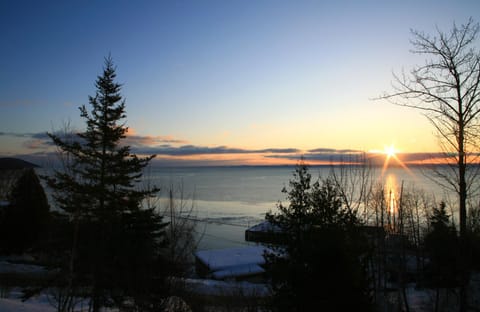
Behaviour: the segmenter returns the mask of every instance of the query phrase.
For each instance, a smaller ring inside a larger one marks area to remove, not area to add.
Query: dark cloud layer
[[[220,154],[275,154],[283,154],[298,153],[301,151],[293,148],[277,149],[273,148],[267,149],[250,149],[232,148],[224,146],[211,147],[207,147],[191,145],[186,145],[178,147],[167,145],[151,147],[136,148],[135,151],[141,154],[152,154],[174,156],[186,156]]]
[[[318,148],[314,149],[308,150],[308,153],[313,153],[322,154],[326,153],[333,154],[342,154],[359,153],[363,153],[362,151],[349,149],[341,149],[323,148]]]
[[[173,161],[179,161],[184,157],[188,156],[242,154],[261,154],[264,159],[271,159],[284,160],[287,162],[298,161],[302,156],[307,162],[336,163],[362,163],[367,160],[374,164],[382,165],[385,160],[385,155],[380,153],[367,153],[359,150],[347,149],[317,148],[305,151],[294,148],[276,148],[254,149],[247,149],[223,146],[212,147],[192,145],[183,145],[177,146],[186,141],[167,136],[142,136],[136,135],[128,135],[124,143],[132,147],[132,152],[139,154],[145,154],[149,155],[154,154],[169,158]],[[32,133],[24,133],[0,132],[0,136],[10,136],[25,139],[23,145],[32,152],[32,154],[52,151],[53,142],[46,132]],[[442,153],[402,153],[397,155],[398,159],[405,163],[422,162],[438,162],[444,159],[446,155]],[[74,135],[59,132],[55,134],[63,138],[74,139],[79,139]]]
[[[188,156],[212,154],[283,154],[300,153],[300,150],[293,148],[246,149],[222,146],[210,147],[191,145],[174,146],[173,144],[185,143],[185,141],[169,137],[154,136],[128,135],[123,142],[124,143],[131,146],[134,152],[140,154],[153,154],[171,156]],[[0,132],[0,136],[10,136],[28,139],[23,145],[31,150],[45,149],[53,145],[52,141],[46,132],[34,133],[20,133]],[[65,133],[55,133],[57,136],[66,137]]]
[[[301,155],[306,161],[328,163],[359,163],[357,164],[365,163],[366,161],[374,165],[384,165],[386,154],[370,153],[354,150],[340,150],[325,148],[320,149],[310,150],[309,151]],[[443,153],[401,153],[396,155],[398,160],[393,159],[389,163],[393,165],[401,163],[434,163],[441,162],[448,157]],[[265,155],[266,158],[270,158],[292,160],[298,160],[300,156],[292,154],[288,155],[272,154],[274,155]]]
[[[401,154],[397,154],[397,157],[403,161],[406,162],[424,161],[429,160],[441,160],[446,158],[447,156],[443,153],[399,153]]]
[[[157,145],[162,143],[173,144],[185,144],[186,142],[185,140],[177,139],[173,138],[169,136],[150,136],[130,135],[126,135],[128,136],[124,139],[124,143],[131,146],[148,146]]]

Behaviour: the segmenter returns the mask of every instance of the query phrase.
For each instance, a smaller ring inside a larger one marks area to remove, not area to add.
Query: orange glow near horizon
[[[201,165],[232,165],[234,166],[239,165],[254,166],[259,165],[263,166],[290,165],[294,165],[298,163],[298,160],[293,159],[273,158],[266,157],[262,154],[202,154],[198,155],[187,155],[179,156],[161,155],[157,155],[156,159],[159,160],[174,161],[183,162],[188,164],[191,163]]]
[[[156,159],[167,163],[170,162],[175,165],[204,166],[212,166],[221,165],[234,166],[238,165],[257,166],[264,166],[293,165],[297,164],[303,154],[306,163],[310,165],[354,165],[359,164],[355,155],[362,155],[360,151],[356,150],[345,150],[345,158],[342,157],[343,150],[326,149],[325,155],[307,150],[295,150],[294,152],[278,153],[274,152],[252,151],[247,148],[217,148],[221,151],[219,153],[215,147],[211,148],[216,151],[209,154],[209,147],[204,148],[205,153],[182,154],[181,145],[176,142],[167,145],[171,146],[168,152],[175,151],[175,148],[179,148],[178,154],[162,154],[161,148],[157,154]],[[373,166],[381,167],[381,177],[384,177],[389,168],[394,167],[398,167],[403,168],[409,175],[414,175],[408,166],[421,165],[438,165],[451,163],[455,161],[454,157],[449,157],[440,155],[436,152],[429,155],[428,153],[409,153],[400,151],[395,145],[385,145],[383,149],[372,150],[363,153]],[[174,141],[174,139],[167,137],[152,137],[142,138],[138,145],[155,147],[158,141],[166,140]],[[478,155],[477,158],[470,157],[473,161],[478,163]],[[244,152],[235,152],[236,149],[246,151]],[[155,144],[150,144],[153,139]],[[134,139],[135,131],[132,131]],[[127,138],[133,138],[128,135]],[[235,150],[231,153],[229,150]]]
[[[386,170],[387,170],[390,163],[391,159],[395,160],[396,164],[401,166],[404,169],[410,174],[412,174],[411,170],[407,167],[407,166],[397,155],[398,152],[392,143],[390,146],[385,146],[384,149],[383,153],[385,156],[384,164],[383,165],[381,175],[382,176],[384,175]]]

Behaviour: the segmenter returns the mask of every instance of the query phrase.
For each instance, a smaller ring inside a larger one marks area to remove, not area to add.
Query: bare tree
[[[372,218],[371,212],[368,208],[373,196],[372,192],[374,188],[376,172],[374,167],[364,153],[352,155],[341,160],[341,165],[331,165],[329,177],[331,178],[338,189],[343,202],[348,210],[354,213],[366,223]]]
[[[192,194],[190,199],[188,194],[185,194],[183,182],[177,185],[171,184],[168,188],[168,202],[165,206],[164,210],[162,214],[169,219],[169,225],[167,235],[169,242],[169,256],[171,260],[175,265],[178,272],[176,273],[186,272],[193,262],[193,256],[203,236],[203,232],[199,230],[198,219],[196,215],[195,200],[194,194]],[[194,235],[198,233],[198,238]]]
[[[58,287],[49,288],[48,294],[51,305],[55,307],[58,312],[63,312],[74,311],[78,298],[75,298],[78,289],[75,289],[74,280],[78,239],[79,231],[79,207],[76,206],[71,217],[73,228],[71,240],[71,248],[68,256],[68,267],[65,272],[59,272],[56,282]],[[50,160],[50,166],[53,171],[57,170],[71,176],[75,179],[80,179],[75,172],[75,165],[73,156],[70,152],[62,150],[57,145],[54,158]],[[52,129],[52,133],[54,133],[68,143],[72,144],[78,140],[75,135],[76,131],[72,126],[69,120],[63,122],[62,126],[58,130]],[[51,189],[54,199],[62,195],[55,189]],[[43,176],[44,180],[48,181],[48,176]],[[58,212],[58,208],[54,209]]]
[[[438,179],[435,181],[444,186],[448,186],[458,194],[458,198],[461,247],[460,251],[464,266],[461,291],[460,310],[466,311],[466,286],[468,282],[468,271],[466,265],[467,198],[473,184],[473,178],[478,174],[478,167],[468,166],[477,161],[480,105],[480,51],[476,48],[475,43],[479,30],[479,24],[470,19],[467,23],[458,27],[454,24],[452,29],[447,33],[443,32],[437,28],[436,35],[432,36],[418,31],[412,31],[413,38],[411,42],[413,46],[413,53],[424,55],[430,58],[423,65],[414,67],[409,74],[394,75],[393,93],[384,94],[381,98],[390,100],[394,103],[403,106],[421,110],[434,126],[440,139],[440,145],[449,161],[451,171],[448,172],[437,170]]]
[[[157,209],[158,213],[164,217],[168,224],[166,228],[166,239],[167,243],[163,251],[165,258],[170,262],[172,273],[179,275],[183,275],[188,274],[194,261],[194,255],[205,231],[205,227],[199,226],[199,220],[197,216],[197,209],[195,201],[195,193],[186,193],[183,180],[178,182],[171,181],[169,185],[163,185],[164,197],[156,196],[146,198],[142,203],[144,209],[153,208]],[[148,189],[152,188],[154,178],[154,174],[151,167],[146,168],[146,178],[142,183],[138,185],[139,190]]]

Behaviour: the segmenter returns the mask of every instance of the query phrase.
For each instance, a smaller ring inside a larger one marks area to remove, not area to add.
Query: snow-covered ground
[[[50,304],[47,295],[41,295],[30,299],[24,302],[20,299],[22,294],[20,289],[14,289],[8,294],[8,298],[0,298],[0,311],[3,312],[55,312],[56,310],[53,305]]]
[[[57,310],[49,303],[48,296],[44,294],[39,296],[33,297],[26,301],[21,301],[22,292],[20,288],[14,288],[12,289],[0,286],[0,312],[15,312],[19,311],[30,312],[53,312]],[[34,260],[31,256],[20,256],[0,257],[0,274],[31,275],[48,273],[48,270],[39,265],[27,264],[24,262],[30,262]]]
[[[228,282],[215,280],[197,279],[185,279],[173,278],[171,282],[182,286],[188,291],[199,295],[208,296],[231,296],[240,295],[245,297],[256,297],[258,298],[270,296],[270,291],[268,285],[245,282]],[[8,288],[0,286],[0,312],[53,312],[57,310],[45,292],[26,301],[21,300],[22,292],[20,288]],[[410,310],[420,312],[431,311],[434,298],[434,291],[429,289],[416,289],[413,283],[407,289],[407,294]],[[47,272],[45,268],[35,265],[20,263],[14,263],[14,261],[24,261],[27,259],[12,259],[0,258],[0,273],[10,273],[14,272],[20,274],[39,273],[43,273]],[[472,305],[477,306],[480,302],[480,273],[472,274],[471,287]],[[392,304],[398,304],[398,294],[393,292],[390,300]],[[215,263],[221,268],[229,267],[230,263],[223,261]],[[256,254],[252,251],[252,258]],[[208,256],[207,252],[204,256]]]
[[[230,279],[242,277],[259,275],[265,272],[264,268],[260,267],[266,262],[263,255],[267,249],[262,246],[249,246],[247,247],[242,247],[222,249],[203,250],[199,251],[195,254],[197,261],[201,263],[208,269],[210,273],[208,277],[212,277],[219,280],[226,279]]]
[[[0,274],[4,273],[19,274],[40,274],[49,272],[43,267],[38,265],[11,262],[10,260],[1,260],[0,258]]]

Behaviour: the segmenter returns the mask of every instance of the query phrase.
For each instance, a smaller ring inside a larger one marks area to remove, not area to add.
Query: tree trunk
[[[459,310],[462,312],[466,312],[467,308],[467,296],[468,276],[466,244],[466,208],[467,190],[465,172],[466,174],[466,163],[464,145],[465,140],[464,133],[464,126],[462,106],[462,102],[460,100],[458,104],[459,114],[459,118],[458,125],[459,129],[458,140],[458,160],[459,182],[459,200],[460,234],[460,250],[459,254],[460,258],[460,299]]]

